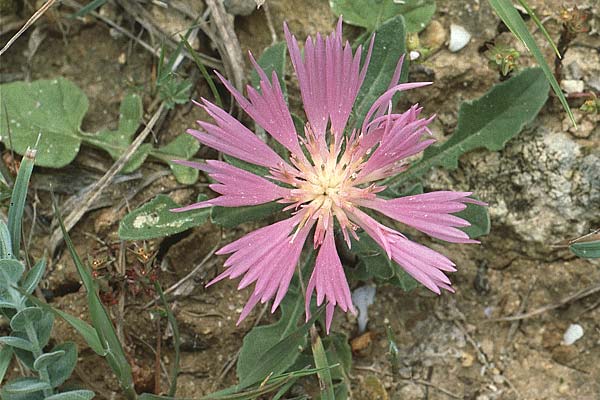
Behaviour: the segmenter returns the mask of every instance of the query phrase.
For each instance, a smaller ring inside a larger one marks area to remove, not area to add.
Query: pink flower
[[[275,72],[270,80],[252,57],[250,58],[260,77],[260,92],[248,85],[246,98],[221,76],[222,81],[248,115],[290,153],[286,161],[233,117],[204,98],[200,105],[214,119],[213,123],[198,121],[201,130],[187,130],[202,143],[235,158],[267,168],[269,176],[259,176],[226,163],[212,160],[205,163],[179,162],[206,172],[216,182],[209,187],[221,196],[175,210],[180,211],[213,206],[233,207],[256,205],[274,201],[288,205],[284,210],[290,211],[290,218],[256,230],[220,249],[217,254],[231,254],[225,263],[226,270],[208,284],[227,278],[241,278],[239,289],[254,284],[254,290],[238,321],[243,320],[258,302],[264,303],[274,298],[272,312],[276,309],[286,294],[306,240],[312,232],[313,248],[318,251],[314,268],[307,285],[305,313],[309,319],[311,294],[316,291],[317,306],[326,303],[326,327],[329,332],[335,306],[355,313],[349,288],[334,240],[334,226],[338,226],[347,245],[351,246],[350,235],[357,239],[356,230],[362,228],[379,244],[386,254],[414,278],[436,293],[443,289],[454,291],[445,272],[455,271],[454,264],[446,257],[422,245],[413,242],[400,233],[383,225],[361,210],[366,207],[441,240],[460,243],[477,243],[458,228],[468,226],[468,222],[451,214],[465,209],[467,203],[483,204],[467,197],[472,193],[442,191],[388,200],[377,196],[385,187],[377,185],[377,181],[399,173],[408,167],[404,159],[420,152],[434,142],[427,127],[432,118],[421,118],[422,107],[414,106],[402,114],[391,114],[391,98],[396,92],[426,86],[429,82],[398,84],[402,63],[400,59],[388,90],[373,104],[361,126],[344,134],[357,95],[365,77],[373,44],[373,39],[361,67],[362,46],[353,53],[348,42],[342,44],[341,18],[336,30],[327,37],[317,36],[306,40],[302,57],[297,41],[284,26],[289,51],[298,79],[307,120],[303,134],[296,131]]]

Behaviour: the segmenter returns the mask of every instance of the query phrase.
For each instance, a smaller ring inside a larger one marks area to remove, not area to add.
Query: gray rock
[[[224,0],[224,6],[228,13],[235,15],[247,16],[251,14],[257,9],[257,2],[254,0]]]
[[[594,89],[596,91],[600,91],[600,50],[581,46],[579,46],[569,48],[564,57],[563,62],[565,79],[570,80],[583,80],[588,88]]]

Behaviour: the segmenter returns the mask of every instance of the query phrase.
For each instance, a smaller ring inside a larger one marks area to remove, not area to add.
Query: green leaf
[[[468,234],[471,239],[474,239],[489,234],[491,226],[489,215],[487,207],[469,203],[467,203],[467,208],[462,211],[455,214],[457,216],[471,223],[471,226],[461,228],[464,232]],[[478,199],[474,196],[470,196],[472,197]]]
[[[44,400],[92,400],[95,396],[95,392],[88,390],[72,390],[74,391],[65,392],[53,395],[45,398]]]
[[[64,350],[58,350],[49,353],[45,353],[40,355],[34,362],[33,367],[34,365],[34,370],[38,371],[49,366],[49,364],[53,363],[59,360],[62,356],[66,355]]]
[[[0,260],[13,258],[12,246],[10,234],[8,227],[4,221],[0,219]]]
[[[372,53],[366,76],[357,97],[354,108],[355,120],[358,124],[362,124],[365,117],[372,104],[388,89],[390,82],[401,56],[406,53],[405,41],[406,37],[405,26],[404,21],[402,17],[397,17],[382,25],[376,32]],[[405,81],[408,70],[408,60],[404,60],[403,71],[400,81]]]
[[[51,389],[51,387],[48,383],[36,378],[19,378],[6,384],[2,389],[3,394],[2,398],[4,398],[4,394],[25,394],[32,393],[40,391],[47,389]]]
[[[198,178],[199,172],[197,169],[180,165],[172,162],[172,160],[188,160],[196,154],[200,148],[200,145],[197,139],[190,135],[186,134],[181,134],[168,144],[153,152],[152,155],[162,160],[168,164],[177,180],[179,182],[183,184],[194,184]]]
[[[84,93],[72,82],[63,78],[48,80],[40,80],[29,83],[23,82],[16,82],[0,85],[0,139],[7,147],[12,148],[19,154],[24,155],[28,148],[36,143],[39,134],[41,134],[37,156],[37,165],[47,167],[60,168],[70,163],[78,153],[80,145],[80,126],[88,108],[88,100]]]
[[[474,149],[485,148],[491,151],[501,150],[509,140],[518,134],[524,126],[532,121],[546,102],[548,94],[548,85],[541,70],[537,68],[530,68],[523,71],[517,75],[506,81],[495,85],[492,89],[479,99],[463,103],[460,108],[458,118],[458,124],[455,131],[447,141],[437,146],[431,146],[425,150],[423,157],[404,173],[386,180],[385,184],[395,186],[416,179],[433,167],[440,166],[449,169],[457,169],[459,156]]]
[[[407,0],[403,1],[381,0],[330,0],[330,5],[333,12],[337,17],[341,15],[345,23],[366,28],[370,32],[372,32],[385,22],[390,19],[400,15],[404,16],[407,22],[407,28],[409,32],[419,32],[425,27],[435,12],[435,0]]]
[[[31,352],[33,351],[33,347],[32,343],[25,339],[19,337],[9,336],[0,337],[0,343],[9,346]]]
[[[492,6],[498,15],[515,36],[528,48],[540,66],[547,80],[560,101],[563,107],[569,116],[574,126],[576,126],[576,122],[566,99],[550,67],[546,61],[541,51],[537,45],[533,36],[529,31],[523,19],[513,5],[512,0],[489,0],[490,5]],[[547,39],[556,51],[556,48],[542,26],[543,31]],[[538,17],[534,17],[534,21],[541,27],[541,22],[536,21]],[[528,9],[529,15],[535,15],[529,7]]]
[[[118,379],[121,387],[127,397],[131,397],[135,398],[132,371],[122,346],[118,338],[111,319],[103,305],[98,295],[96,286],[90,272],[81,260],[77,253],[69,235],[64,226],[62,218],[55,202],[54,206],[55,212],[64,237],[65,242],[84,285],[86,289],[89,309],[93,326],[95,329],[106,353],[106,360]]]
[[[58,387],[70,377],[75,367],[77,360],[77,348],[75,344],[71,342],[65,342],[54,347],[52,351],[54,354],[63,353],[52,360],[52,362],[46,365],[52,387]],[[43,360],[39,363],[44,364],[46,360]],[[35,361],[37,363],[39,359]]]
[[[1,384],[8,369],[10,365],[13,356],[13,352],[12,347],[8,346],[2,346],[0,349],[0,384]]]
[[[92,0],[84,6],[80,8],[77,12],[74,13],[69,17],[74,18],[82,17],[93,11],[106,3],[109,0]]]
[[[120,107],[119,125],[116,131],[102,130],[96,134],[86,135],[82,137],[86,142],[107,151],[114,160],[117,160],[129,146],[142,121],[143,114],[142,101],[139,95],[135,94],[128,94],[123,100]],[[150,152],[153,146],[146,143],[141,145],[122,169],[121,173],[129,173],[139,168]]]
[[[285,82],[286,61],[287,47],[285,42],[279,42],[267,47],[257,61],[270,80],[273,72],[276,72],[285,99],[287,100],[287,90]],[[255,89],[260,90],[260,79],[257,72],[253,69],[250,75],[250,81]]]
[[[22,263],[16,260],[12,259],[0,259],[0,286],[4,286],[7,287],[12,286],[18,283],[25,269]]]
[[[27,199],[28,186],[33,169],[36,156],[36,150],[28,148],[22,160],[17,176],[11,197],[10,205],[8,213],[8,221],[7,225],[10,233],[13,255],[15,257],[19,257],[20,252],[21,230],[22,220],[25,203]]]
[[[169,196],[160,194],[152,200],[139,208],[130,213],[121,220],[119,227],[119,237],[124,240],[143,240],[162,237],[172,235],[200,225],[205,222],[210,213],[210,209],[201,209],[184,212],[172,212],[171,210],[180,206],[172,200]]]
[[[33,322],[41,319],[43,315],[43,311],[36,307],[27,307],[20,311],[11,319],[10,324],[12,330],[16,331],[25,332],[27,327]]]
[[[228,228],[233,228],[238,226],[243,223],[258,221],[263,221],[268,217],[282,210],[282,205],[275,202],[270,202],[265,204],[255,206],[235,207],[212,207],[211,216],[211,221],[215,224]]]
[[[78,332],[82,336],[85,341],[95,353],[101,356],[106,356],[106,353],[95,329],[87,323],[61,310],[55,308],[46,303],[41,302],[40,300],[33,296],[28,296],[28,300],[30,301],[39,307],[62,318]]]
[[[280,319],[274,324],[259,326],[252,329],[244,338],[238,359],[236,372],[240,381],[243,381],[253,374],[257,366],[257,361],[265,354],[291,333],[296,327],[299,319],[304,311],[303,297],[296,290],[290,289],[280,305],[281,313]],[[280,372],[284,372],[287,368],[293,364],[299,353],[298,346],[305,347],[307,338],[300,339],[298,345],[288,348],[287,352],[291,354],[287,363]]]
[[[568,248],[577,256],[583,258],[600,258],[600,240],[595,240],[593,241],[572,243]]]
[[[177,388],[177,382],[180,366],[180,335],[177,321],[171,310],[160,285],[156,280],[154,285],[162,303],[173,333],[173,339],[175,354],[170,377],[170,386],[168,392],[169,396],[174,396]]]
[[[36,263],[30,271],[28,271],[24,278],[21,286],[26,293],[30,294],[34,291],[44,274],[46,269],[46,263],[44,257]]]
[[[223,108],[222,101],[219,93],[213,80],[206,69],[200,58],[198,54],[192,47],[189,43],[186,38],[180,35],[181,41],[191,55],[198,68],[208,84],[211,91],[215,99],[216,104],[221,108]]]
[[[184,104],[188,102],[190,98],[190,94],[192,87],[192,82],[186,79],[180,79],[174,74],[169,74],[167,77],[160,81],[158,87],[158,92],[161,99],[165,102],[165,106],[169,109],[174,108],[176,104]],[[171,59],[177,58],[172,54]]]
[[[303,325],[297,328],[277,342],[271,342],[271,347],[267,349],[258,357],[254,359],[254,368],[246,374],[237,386],[237,389],[240,390],[262,381],[269,375],[277,375],[282,373],[292,365],[302,350],[306,343],[306,335],[310,327],[322,313],[323,309],[322,307],[312,318]],[[284,321],[289,324],[291,320]],[[289,297],[289,293],[285,297]]]
[[[317,374],[319,379],[321,398],[323,400],[335,400],[334,392],[330,367],[321,338],[313,327],[311,331],[311,344],[314,361],[316,367],[322,370]]]

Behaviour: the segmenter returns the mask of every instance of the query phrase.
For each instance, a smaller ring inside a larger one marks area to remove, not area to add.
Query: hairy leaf
[[[158,195],[154,199],[130,213],[121,220],[119,227],[119,238],[126,240],[144,240],[172,235],[200,225],[205,222],[210,213],[210,208],[189,211],[176,213],[170,210],[181,206],[176,203],[167,195]]]
[[[447,141],[439,145],[427,148],[422,158],[404,173],[389,179],[384,183],[393,186],[398,185],[416,179],[433,167],[440,166],[449,169],[457,169],[459,156],[474,149],[485,148],[491,151],[501,150],[509,140],[518,134],[526,124],[530,123],[536,116],[548,98],[548,85],[540,68],[529,68],[508,80],[496,85],[482,97],[476,100],[463,103],[460,108],[458,118],[458,124],[455,131]]]

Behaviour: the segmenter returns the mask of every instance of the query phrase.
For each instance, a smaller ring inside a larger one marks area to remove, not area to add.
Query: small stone
[[[447,35],[446,31],[443,26],[440,22],[436,20],[432,20],[427,27],[423,32],[421,41],[424,47],[426,47],[431,50],[435,50],[441,47],[445,43],[447,39]]]
[[[413,383],[409,383],[401,388],[396,394],[395,398],[406,400],[419,400],[424,398],[425,394],[423,388],[419,385]]]
[[[463,352],[461,356],[461,365],[466,368],[470,367],[473,365],[474,361],[474,356],[469,353],[465,352]]]
[[[580,93],[584,91],[584,81],[582,80],[561,80],[560,85],[563,90],[568,94],[576,93]]]
[[[123,51],[118,57],[118,62],[120,65],[124,65],[126,62],[126,55]]]
[[[583,328],[578,324],[571,324],[565,332],[563,336],[563,344],[567,346],[569,346],[573,344],[582,337],[583,337],[584,333]]]
[[[257,9],[257,2],[254,0],[224,0],[223,4],[227,12],[233,15],[247,16],[251,14],[255,10]]]
[[[449,50],[452,52],[457,52],[466,46],[470,40],[471,36],[469,32],[463,27],[459,25],[455,24],[451,24],[450,31],[450,35]]]
[[[558,391],[560,394],[564,394],[568,393],[570,389],[568,383],[567,385],[566,383],[559,386]]]
[[[375,375],[370,375],[365,378],[362,387],[364,394],[368,396],[367,398],[374,400],[388,400],[389,397],[382,383]]]

